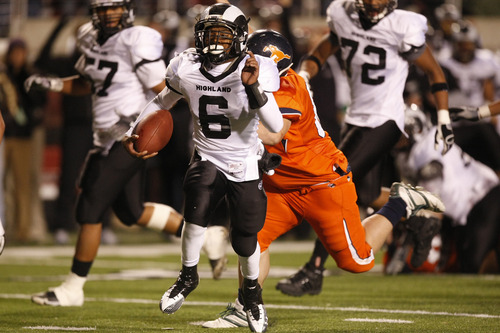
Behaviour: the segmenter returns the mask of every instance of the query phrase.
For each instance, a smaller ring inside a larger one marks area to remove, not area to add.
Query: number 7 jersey
[[[351,90],[351,98],[352,102],[345,118],[346,123],[358,126],[369,127],[377,127],[389,120],[394,120],[400,129],[404,130],[404,109],[403,92],[408,72],[409,63],[400,55],[415,47],[422,47],[425,43],[425,34],[427,30],[427,22],[424,16],[403,10],[395,10],[389,14],[368,30],[363,29],[355,6],[355,2],[351,0],[336,0],[331,3],[327,10],[327,21],[332,32],[337,35]]]

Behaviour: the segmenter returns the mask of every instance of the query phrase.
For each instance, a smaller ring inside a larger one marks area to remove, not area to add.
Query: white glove
[[[48,90],[56,92],[61,92],[63,88],[63,80],[59,78],[55,77],[42,76],[35,74],[27,78],[24,83],[25,90],[28,92],[33,89],[34,90]]]
[[[443,110],[438,110],[437,116],[438,120],[437,128],[435,136],[435,145],[434,147],[436,151],[439,146],[439,142],[443,142],[443,148],[441,154],[444,155],[449,151],[452,146],[454,142],[454,136],[453,131],[451,126],[451,122],[448,110],[441,109]]]
[[[460,107],[450,108],[450,116],[453,121],[464,120],[478,121],[478,120],[489,117],[491,116],[491,112],[488,105],[484,105],[479,107],[474,107],[464,106]]]

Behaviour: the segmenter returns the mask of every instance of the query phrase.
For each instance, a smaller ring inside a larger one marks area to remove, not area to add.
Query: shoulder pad
[[[79,27],[79,28],[77,32],[77,46],[79,50],[88,49],[92,48],[93,45],[97,44],[97,37],[98,33],[91,22],[88,22]]]

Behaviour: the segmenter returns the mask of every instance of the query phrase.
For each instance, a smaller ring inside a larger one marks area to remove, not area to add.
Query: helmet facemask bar
[[[110,0],[112,1],[92,1],[90,8],[91,16],[94,27],[97,28],[105,39],[125,28],[127,28],[133,25],[134,17],[130,2],[126,0],[122,1]],[[110,7],[123,7],[123,12],[119,14],[109,15],[100,12]],[[113,22],[117,21],[119,23],[114,26],[108,26],[108,21]]]
[[[237,34],[234,28],[227,24],[216,22],[212,24],[209,22],[200,22],[196,25],[199,27],[199,24],[203,24],[203,29],[195,31],[195,45],[199,53],[207,57],[212,64],[219,64],[223,63],[229,59],[235,58],[241,54],[240,44],[237,38]]]
[[[366,4],[363,0],[356,0],[355,4],[358,11],[362,14],[364,18],[368,20],[374,24],[379,22],[383,18],[393,11],[397,6],[397,0],[390,0],[385,4],[375,6],[370,4]]]

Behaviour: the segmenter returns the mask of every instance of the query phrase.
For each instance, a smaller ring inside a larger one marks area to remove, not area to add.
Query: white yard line
[[[387,309],[379,309],[351,307],[326,307],[312,306],[290,305],[279,305],[266,303],[266,308],[273,309],[296,310],[330,311],[347,312],[381,313],[415,315],[438,316],[460,317],[483,318],[500,319],[500,315],[479,314],[469,313],[455,313],[442,311],[438,312],[419,310]],[[157,304],[159,300],[122,298],[100,298],[86,297],[85,302],[100,302],[123,303],[146,304]],[[182,306],[210,306],[223,307],[227,306],[227,302],[205,302],[185,301]],[[32,295],[22,294],[12,294],[0,293],[0,299],[30,299]]]

